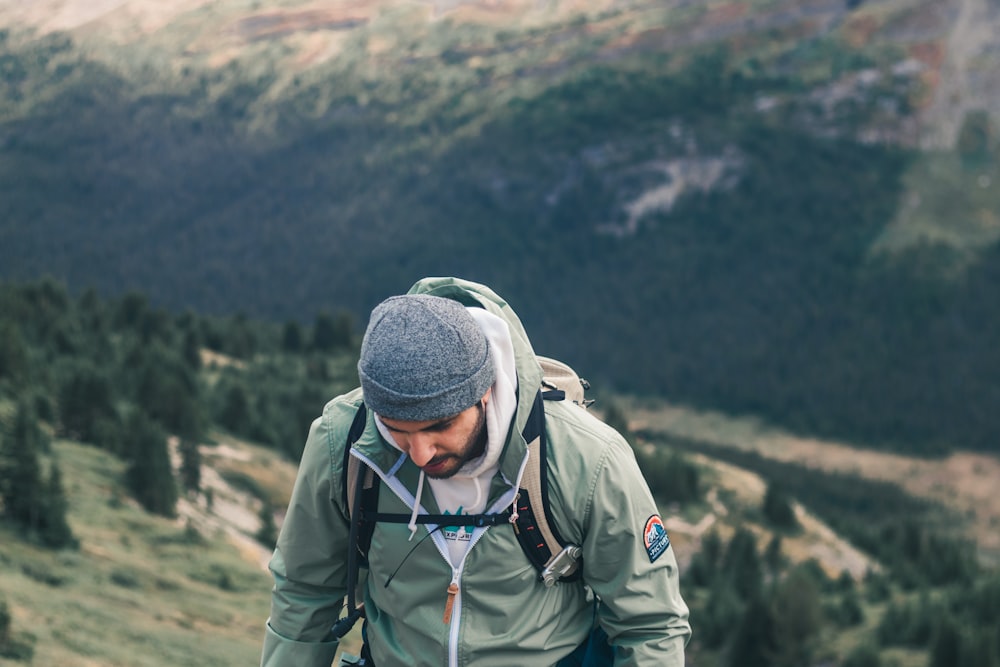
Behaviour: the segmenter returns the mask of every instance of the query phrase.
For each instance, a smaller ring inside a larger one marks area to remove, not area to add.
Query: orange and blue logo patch
[[[646,522],[643,534],[645,547],[651,562],[655,562],[668,548],[670,544],[668,535],[661,518],[657,515],[653,515]]]

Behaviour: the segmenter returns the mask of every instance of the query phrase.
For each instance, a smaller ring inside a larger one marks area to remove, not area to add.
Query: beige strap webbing
[[[533,507],[533,514],[537,528],[551,555],[547,565],[559,554],[563,546],[555,537],[550,527],[543,507],[539,507],[543,500],[540,475],[541,455],[539,444],[541,438],[536,438],[528,444],[529,458],[521,481],[523,488],[527,490],[529,497],[529,501]]]

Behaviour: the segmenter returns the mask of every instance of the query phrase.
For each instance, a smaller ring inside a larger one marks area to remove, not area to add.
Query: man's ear
[[[491,397],[492,390],[491,386],[486,392],[482,398],[481,401],[482,405],[485,407]]]

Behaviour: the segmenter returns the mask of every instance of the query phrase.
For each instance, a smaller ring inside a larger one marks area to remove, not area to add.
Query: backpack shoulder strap
[[[363,434],[367,423],[367,409],[364,403],[361,403],[357,410],[348,434],[343,455],[344,459],[342,469],[342,493],[344,502],[348,510],[349,516],[356,516],[355,505],[356,499],[353,490],[357,488],[358,478],[363,472],[364,476],[364,488],[372,488],[374,474],[372,470],[355,457],[351,456],[351,448]]]
[[[515,517],[506,513],[468,517],[477,525],[496,525],[510,521],[513,525],[522,550],[535,567],[546,586],[551,586],[560,581],[573,581],[581,576],[580,546],[569,543],[560,535],[550,509],[547,478],[547,442],[543,400],[569,400],[585,408],[593,402],[584,397],[584,390],[590,386],[567,365],[554,359],[538,357],[544,373],[543,389],[538,392],[522,434],[528,447],[529,455],[518,493]],[[356,584],[358,565],[367,566],[371,539],[377,521],[406,522],[410,517],[377,513],[379,480],[371,469],[349,453],[352,446],[363,434],[367,421],[367,411],[363,402],[358,409],[348,435],[344,456],[342,488],[352,527],[350,556],[361,562],[349,564],[349,578],[354,578],[348,591],[351,597]],[[418,523],[438,523],[447,517],[437,515],[420,515]]]
[[[342,469],[342,492],[350,523],[348,559],[346,615],[335,623],[331,631],[338,640],[348,633],[360,618],[364,616],[363,605],[359,605],[356,598],[360,567],[368,565],[368,552],[375,524],[363,520],[363,507],[377,507],[379,487],[372,469],[366,465],[361,471],[362,464],[360,460],[350,454],[352,446],[362,435],[367,423],[367,409],[363,402],[357,410],[349,432],[344,452],[344,459]]]
[[[547,473],[547,438],[545,433],[543,400],[562,400],[565,396],[561,390],[551,390],[547,392],[539,391],[522,434],[528,446],[529,455],[518,493],[516,505],[517,514],[513,522],[518,540],[525,554],[540,572],[540,577],[547,587],[561,581],[577,580],[581,575],[580,547],[569,543],[560,534],[551,513],[548,494]]]

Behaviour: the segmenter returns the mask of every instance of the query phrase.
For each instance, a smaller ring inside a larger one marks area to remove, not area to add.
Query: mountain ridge
[[[19,281],[50,274],[79,292],[90,286],[110,295],[133,288],[172,308],[306,321],[322,308],[345,308],[360,322],[377,302],[427,275],[458,275],[489,284],[516,305],[539,350],[566,359],[609,388],[659,393],[675,400],[763,416],[803,431],[899,447],[994,447],[995,418],[989,408],[1000,371],[992,340],[1000,315],[979,306],[996,285],[998,166],[993,56],[976,30],[996,24],[998,11],[980,0],[833,2],[609,2],[578,16],[579,3],[434,3],[192,2],[164,7],[135,0],[87,5],[68,1],[27,5],[6,1],[0,8],[0,278]],[[971,67],[958,83],[960,118],[955,149],[923,149],[921,124],[951,67]]]

